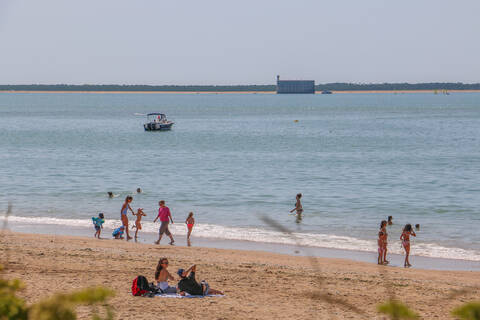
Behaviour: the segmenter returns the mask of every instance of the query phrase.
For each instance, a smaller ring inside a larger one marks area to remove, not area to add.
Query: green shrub
[[[377,309],[379,312],[384,314],[390,317],[390,319],[396,320],[405,319],[418,319],[418,315],[404,304],[398,301],[394,300],[389,300],[389,301],[378,306]]]
[[[465,304],[457,308],[452,311],[452,315],[464,320],[480,320],[480,302],[472,302]]]
[[[44,299],[32,305],[27,305],[24,300],[20,298],[16,295],[18,291],[24,288],[23,283],[19,280],[5,280],[0,277],[0,320],[73,320],[77,319],[76,308],[81,305],[86,305],[92,307],[92,319],[96,320],[109,319],[113,319],[113,313],[111,307],[105,302],[108,298],[114,295],[114,291],[100,287],[89,288],[65,294],[56,294],[50,298]],[[98,314],[97,305],[103,305],[105,312],[105,317],[103,318]],[[2,267],[0,265],[0,272]]]

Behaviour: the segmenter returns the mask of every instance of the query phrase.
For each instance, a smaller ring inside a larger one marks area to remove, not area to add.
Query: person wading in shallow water
[[[297,217],[296,222],[298,223],[300,222],[302,218],[303,209],[300,198],[301,200],[302,195],[303,194],[299,193],[296,195],[296,199],[295,208],[290,211],[290,213],[294,213],[292,212],[296,211],[296,215]]]
[[[174,223],[170,212],[169,208],[165,206],[165,202],[166,201],[162,200],[159,203],[160,209],[159,207],[158,215],[153,222],[155,223],[158,219],[160,219],[161,225],[159,229],[159,237],[157,241],[155,241],[155,244],[159,244],[164,233],[168,236],[169,236],[171,240],[170,245],[173,245],[174,241],[174,239],[168,227],[169,222]]]
[[[128,224],[129,222],[127,214],[129,212],[126,210],[130,210],[134,215],[134,212],[130,206],[130,204],[133,200],[134,199],[130,196],[127,196],[121,210],[121,218],[122,224],[125,228],[127,237],[127,241],[133,238],[129,236],[129,228]]]
[[[387,254],[388,236],[387,230],[386,228],[388,223],[386,220],[382,220],[380,226],[380,232],[384,233],[383,234],[383,264],[388,264],[389,262],[386,258]]]
[[[409,263],[410,245],[410,236],[412,236],[416,237],[416,235],[412,228],[411,224],[407,224],[404,228],[402,233],[400,237],[401,242],[402,240],[402,245],[405,250],[406,256],[405,255],[404,267],[411,267],[411,264]]]

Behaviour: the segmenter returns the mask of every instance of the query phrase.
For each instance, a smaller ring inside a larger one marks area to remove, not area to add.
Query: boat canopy
[[[159,115],[160,116],[165,117],[165,114],[159,113],[150,113],[146,115],[149,116],[155,116]]]

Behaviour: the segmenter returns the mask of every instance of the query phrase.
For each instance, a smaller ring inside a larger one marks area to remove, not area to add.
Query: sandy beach
[[[439,271],[386,267],[343,259],[311,258],[254,251],[232,250],[143,244],[118,240],[96,240],[92,238],[29,234],[7,232],[1,240],[2,263],[7,265],[6,277],[23,279],[27,287],[21,294],[29,303],[58,291],[69,291],[90,286],[102,285],[114,289],[117,295],[110,301],[114,306],[116,319],[340,319],[385,319],[376,312],[376,306],[392,294],[418,312],[425,319],[452,319],[450,312],[453,308],[465,302],[478,298],[480,283],[479,273],[464,271]],[[133,297],[130,292],[132,280],[138,275],[145,275],[149,281],[153,281],[154,269],[160,257],[167,257],[170,261],[169,269],[173,274],[179,267],[186,268],[195,262],[199,279],[206,279],[212,287],[224,291],[227,296],[220,298],[186,299],[150,298]],[[79,318],[87,318],[87,311],[81,309]],[[359,309],[354,312],[350,306]]]

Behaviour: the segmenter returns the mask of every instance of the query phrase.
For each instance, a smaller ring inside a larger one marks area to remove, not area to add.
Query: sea
[[[158,224],[153,223],[160,200],[164,200],[171,210],[175,223],[171,228],[175,236],[183,238],[186,233],[185,218],[192,211],[196,222],[192,238],[248,241],[256,245],[273,244],[376,252],[379,223],[392,215],[394,224],[388,228],[390,253],[402,253],[399,237],[404,224],[421,224],[416,238],[412,239],[412,254],[419,256],[480,261],[480,93],[369,93],[318,95],[151,93],[25,93],[3,92],[0,96],[0,211],[3,217],[10,203],[9,225],[21,224],[33,232],[40,224],[60,233],[69,228],[84,228],[93,234],[92,217],[103,211],[106,217],[104,235],[120,225],[120,209],[126,196],[133,195],[133,209],[143,208],[146,214],[141,235],[158,233]],[[149,112],[161,112],[174,122],[173,130],[164,132],[145,132],[142,126]],[[296,193],[302,193],[303,214],[301,219],[288,211],[294,208]],[[106,195],[109,191],[116,195],[112,200]]]

